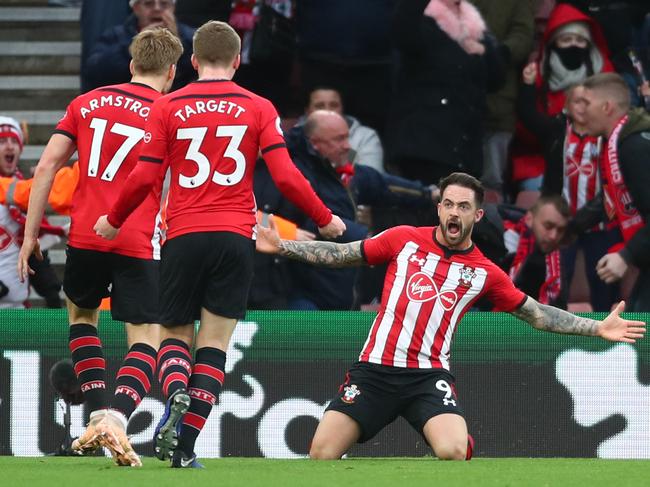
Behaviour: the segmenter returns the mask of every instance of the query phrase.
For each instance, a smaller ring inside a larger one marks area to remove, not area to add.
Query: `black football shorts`
[[[251,239],[232,232],[198,232],[181,235],[166,241],[162,248],[161,261],[161,323],[165,326],[175,326],[191,323],[200,318],[201,307],[214,314],[228,318],[241,319],[245,317],[248,295],[253,275],[253,265],[255,249],[255,242]]]
[[[325,410],[341,411],[359,423],[361,430],[360,444],[372,438],[382,429],[400,416],[404,417],[416,431],[423,435],[423,427],[429,419],[440,414],[449,413],[464,416],[456,395],[453,375],[441,369],[415,369],[395,367],[357,361],[348,371],[344,382],[340,387],[338,393]]]
[[[151,323],[159,323],[159,275],[160,265],[159,261],[126,256],[114,253],[83,249],[68,246],[66,250],[66,260],[63,283],[63,289],[67,297],[78,307],[88,309],[98,308],[103,298],[111,296],[111,311],[113,319],[134,324]]]

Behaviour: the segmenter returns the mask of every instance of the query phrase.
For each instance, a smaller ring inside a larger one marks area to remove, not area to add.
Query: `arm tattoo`
[[[590,336],[597,336],[597,330],[600,322],[587,318],[579,317],[566,311],[548,305],[544,305],[529,297],[520,308],[512,312],[514,316],[528,323],[535,328],[546,331],[565,334],[570,334]]]
[[[361,241],[343,244],[339,244],[331,242],[319,241],[301,242],[289,240],[282,240],[280,244],[280,254],[287,257],[312,264],[322,265],[329,267],[345,267],[359,265],[365,263],[361,250]]]

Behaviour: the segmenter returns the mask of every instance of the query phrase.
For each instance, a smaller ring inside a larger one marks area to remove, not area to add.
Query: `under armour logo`
[[[446,406],[450,404],[454,406],[456,406],[456,401],[453,399],[443,398],[443,404]]]
[[[412,263],[416,263],[421,267],[425,264],[426,260],[423,258],[418,258],[416,254],[413,254],[409,259],[410,262]]]

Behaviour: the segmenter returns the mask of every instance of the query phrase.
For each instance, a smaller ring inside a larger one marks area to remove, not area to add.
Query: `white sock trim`
[[[108,409],[98,409],[100,410],[96,410],[90,413],[89,417],[90,421],[92,421],[98,416],[103,416],[108,413]]]
[[[108,412],[106,413],[112,416],[112,417],[120,422],[123,429],[126,432],[128,420],[125,415],[121,412],[117,410],[113,409],[109,409],[105,411]]]

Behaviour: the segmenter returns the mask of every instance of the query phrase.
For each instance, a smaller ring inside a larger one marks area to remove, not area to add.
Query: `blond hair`
[[[193,52],[195,57],[200,64],[207,64],[222,67],[229,67],[240,52],[241,48],[241,41],[239,36],[233,28],[226,23],[218,21],[209,21],[198,28],[193,37]]]
[[[165,28],[144,29],[134,37],[129,47],[129,52],[132,58],[135,72],[141,75],[155,75],[165,73],[169,68],[169,66],[177,63],[184,50],[181,42],[178,37],[169,30]]]

